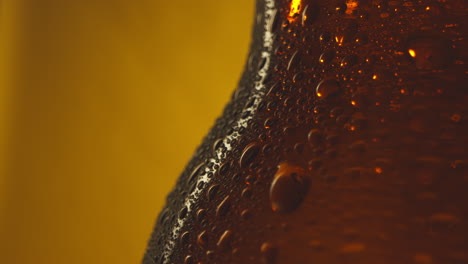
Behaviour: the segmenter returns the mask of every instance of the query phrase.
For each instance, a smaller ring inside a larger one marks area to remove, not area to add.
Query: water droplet
[[[196,214],[197,220],[200,222],[204,220],[206,216],[206,210],[204,209],[199,209]]]
[[[267,61],[268,61],[268,57],[263,57],[260,61],[257,67],[257,71],[258,71],[262,70],[264,66],[265,66]]]
[[[302,18],[301,20],[302,26],[308,26],[312,24],[315,22],[319,14],[319,10],[320,10],[319,6],[315,4],[309,4],[311,5],[306,5],[302,13]]]
[[[338,93],[339,89],[339,85],[337,81],[333,79],[326,79],[328,80],[323,80],[317,85],[316,89],[316,93],[319,98],[323,98],[324,99],[329,98],[329,97]]]
[[[356,33],[356,35],[354,39],[355,43],[357,44],[364,45],[368,43],[369,42],[369,38],[367,34],[364,32],[358,32],[360,33]]]
[[[191,183],[195,181],[204,169],[204,163],[201,163],[194,168],[190,176],[189,175],[188,181]]]
[[[302,72],[299,72],[293,76],[293,81],[295,82],[299,82],[303,80],[304,80],[304,79],[306,75],[305,73],[301,71]]]
[[[305,144],[303,143],[298,143],[294,145],[294,151],[297,153],[301,154],[303,153],[305,148]]]
[[[272,244],[268,242],[266,242],[262,244],[260,250],[262,254],[262,259],[265,264],[274,264],[276,261],[278,253],[278,248],[276,247]]]
[[[213,145],[213,152],[216,152],[218,148],[219,149],[223,144],[223,140],[224,139],[220,138],[216,140]]]
[[[253,175],[247,175],[245,179],[245,183],[249,185],[250,185],[256,182],[257,179],[258,178]]]
[[[208,236],[206,232],[207,231],[203,231],[198,235],[197,240],[198,244],[203,247],[204,246],[205,246],[207,242]]]
[[[251,214],[250,210],[246,209],[241,212],[241,217],[245,220],[246,220],[250,219],[252,215]]]
[[[180,237],[180,241],[182,246],[186,246],[188,243],[190,237],[190,233],[187,231],[183,233]]]
[[[232,233],[230,230],[226,230],[220,237],[217,243],[217,247],[221,250],[223,251],[228,249],[230,246],[231,239],[232,237]]]
[[[329,32],[325,32],[321,34],[319,38],[320,42],[322,43],[326,43],[330,41],[331,39],[331,34]]]
[[[280,14],[276,9],[274,10],[272,15],[273,19],[269,20],[271,21],[270,23],[272,24],[268,25],[269,32],[275,33],[277,30],[280,24],[281,24],[280,20]]]
[[[188,211],[187,207],[184,206],[180,211],[179,214],[179,219],[184,219],[186,216]]]
[[[322,165],[322,160],[317,158],[318,159],[313,159],[308,162],[309,169],[313,171],[315,171],[319,169]]]
[[[357,62],[358,61],[358,57],[355,55],[348,55],[343,58],[340,64],[340,66],[345,67],[350,67],[354,66]]]
[[[198,183],[197,188],[201,190],[202,189],[203,189],[205,182],[206,181],[202,181]]]
[[[252,143],[248,145],[244,150],[239,161],[239,163],[241,167],[245,167],[249,165],[254,159],[257,155],[259,151],[259,147],[256,143]]]
[[[208,201],[209,201],[213,200],[217,193],[219,189],[219,185],[217,184],[213,184],[215,185],[210,186],[208,190],[207,195]]]
[[[320,131],[320,130],[317,129],[313,129],[309,131],[308,136],[308,141],[312,146],[316,146],[321,144],[323,141],[324,140],[323,135]]]
[[[227,163],[222,164],[220,168],[219,169],[219,175],[226,175],[230,168],[230,163],[226,162]]]
[[[184,260],[184,264],[194,264],[194,260],[192,256],[191,255],[187,255]]]
[[[330,49],[321,54],[321,56],[319,58],[319,62],[323,64],[330,64],[334,58],[335,56],[335,51],[331,49]]]
[[[335,5],[335,10],[334,8],[335,12],[337,12],[339,14],[344,14],[346,12],[347,8],[347,7],[346,3],[339,3]]]
[[[361,94],[353,94],[351,98],[351,105],[357,108],[362,108],[360,109],[366,108],[369,104],[367,99],[368,98]]]
[[[242,197],[247,199],[251,198],[252,194],[252,191],[250,187],[247,187],[243,189],[241,195]]]
[[[307,192],[308,188],[307,180],[305,176],[305,171],[301,168],[292,165],[288,163],[282,163],[278,166],[278,170],[275,175],[270,187],[270,200],[273,211],[284,213],[293,211],[301,204]]]
[[[215,252],[214,251],[208,250],[207,252],[206,250],[206,255],[209,260],[213,259],[215,255]]]
[[[220,217],[225,216],[229,210],[230,208],[230,204],[229,195],[224,198],[224,199],[218,206],[216,210],[216,215]]]

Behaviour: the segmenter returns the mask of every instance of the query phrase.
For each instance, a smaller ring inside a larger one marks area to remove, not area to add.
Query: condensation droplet
[[[203,171],[204,167],[203,168],[204,163],[200,163],[202,164],[196,165],[198,166],[194,168],[188,179],[189,182],[191,183],[195,181],[201,173]]]
[[[278,253],[278,248],[276,247],[272,244],[268,242],[266,242],[261,245],[260,250],[262,254],[262,259],[263,263],[268,264],[273,264],[276,262]]]
[[[216,215],[220,217],[225,216],[229,210],[230,209],[230,205],[229,196],[226,196],[223,200],[218,206],[216,210]]]
[[[231,239],[232,235],[232,233],[230,230],[226,230],[220,237],[217,243],[217,247],[221,250],[223,251],[228,249],[230,246]]]
[[[321,98],[325,99],[329,97],[338,93],[339,89],[339,85],[337,81],[333,79],[329,79],[327,80],[323,80],[317,85],[316,89],[316,93],[319,98]]]
[[[251,214],[250,210],[246,209],[241,212],[241,217],[245,220],[246,220],[250,219],[252,215]]]
[[[213,185],[208,188],[207,196],[208,200],[209,201],[213,200],[217,193],[219,189],[219,185],[217,184],[215,184]]]
[[[337,12],[339,14],[344,14],[346,12],[347,8],[347,7],[346,3],[342,2],[343,3],[339,3],[335,5],[335,12]]]
[[[292,165],[288,163],[282,163],[278,166],[278,170],[275,175],[270,187],[270,200],[273,211],[284,213],[290,212],[296,209],[302,202],[308,190],[308,185],[304,169]]]
[[[298,53],[298,51],[297,51],[295,52],[294,52],[290,59],[288,63],[287,68],[288,72],[291,68],[295,68],[294,66],[297,64],[298,60],[298,58],[296,58]]]
[[[184,219],[186,216],[188,211],[187,207],[184,206],[179,212],[179,219]]]
[[[302,26],[308,26],[312,24],[315,22],[319,14],[319,6],[315,4],[309,4],[311,5],[306,5],[302,13],[302,18],[301,20]]]
[[[194,260],[192,256],[191,255],[187,255],[184,260],[184,264],[194,264]]]
[[[182,246],[186,246],[188,243],[190,237],[190,233],[187,231],[183,233],[180,237],[180,241]]]
[[[341,67],[350,67],[355,65],[358,61],[358,57],[355,55],[348,55],[343,58],[340,64]]]
[[[331,34],[329,32],[325,32],[321,34],[319,38],[320,42],[322,43],[326,43],[330,41],[331,39]]]
[[[308,141],[312,146],[316,146],[322,143],[324,139],[323,134],[321,133],[319,129],[313,129],[309,131],[308,136]]]
[[[247,187],[243,189],[241,195],[242,197],[247,199],[251,198],[252,194],[252,191],[250,187]]]
[[[206,210],[204,209],[199,209],[196,214],[197,220],[200,222],[204,220],[205,220],[206,216]]]
[[[319,58],[319,62],[323,64],[330,64],[333,60],[335,56],[335,51],[331,49],[330,49],[321,54],[321,56]]]
[[[221,165],[219,169],[219,175],[226,175],[230,168],[230,163],[225,163]]]
[[[206,255],[209,260],[212,260],[210,259],[214,258],[215,254],[215,252],[211,250],[207,250],[209,251],[206,251]]]
[[[248,145],[244,150],[239,161],[239,163],[241,167],[245,167],[249,165],[254,159],[257,155],[259,151],[259,147],[256,143],[252,143]]]
[[[203,231],[198,235],[197,240],[198,244],[203,247],[204,246],[205,246],[207,242],[208,236],[206,232],[207,231]]]

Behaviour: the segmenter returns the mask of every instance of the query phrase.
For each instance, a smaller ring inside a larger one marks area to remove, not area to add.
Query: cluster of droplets
[[[364,257],[376,260],[383,257],[398,263],[467,263],[468,257],[464,252],[463,234],[467,234],[463,201],[467,198],[462,189],[468,183],[468,158],[460,141],[468,138],[459,131],[467,131],[465,96],[461,74],[466,56],[458,47],[466,44],[460,34],[460,22],[448,16],[456,7],[437,1],[420,2],[412,1],[359,0],[331,1],[323,5],[304,0],[273,8],[273,1],[267,1],[267,12],[258,14],[257,21],[263,31],[260,50],[253,51],[247,63],[248,75],[233,95],[233,102],[243,102],[232,107],[236,122],[228,121],[231,116],[226,115],[217,122],[224,122],[225,134],[210,133],[196,154],[205,158],[195,160],[189,165],[185,185],[178,184],[189,191],[174,190],[175,195],[182,193],[187,197],[181,205],[175,206],[168,198],[168,207],[179,208],[176,213],[166,210],[160,215],[159,225],[164,226],[176,222],[169,238],[160,235],[157,245],[167,249],[159,263],[189,263],[234,263],[238,262],[276,264],[287,257],[291,261],[303,261],[303,252],[310,252],[320,263],[334,262],[361,263]],[[418,239],[418,244],[401,243],[393,249],[400,253],[395,257],[387,248],[407,239]]]

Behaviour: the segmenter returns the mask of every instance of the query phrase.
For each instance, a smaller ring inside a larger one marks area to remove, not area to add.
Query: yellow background
[[[141,259],[154,222],[166,196],[194,150],[222,110],[236,85],[246,58],[253,18],[254,1],[184,0],[164,1],[158,0],[3,0],[1,8],[0,119],[0,263],[10,264],[139,263]]]

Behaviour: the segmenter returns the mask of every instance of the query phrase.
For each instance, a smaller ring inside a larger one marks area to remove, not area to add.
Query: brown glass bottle
[[[388,263],[451,264],[468,264],[468,138],[467,25],[468,5],[465,0],[316,0],[258,0],[251,50],[243,76],[223,114],[206,137],[178,181],[158,219],[143,262],[150,263],[222,264],[239,263],[293,264],[297,263],[336,264]]]

